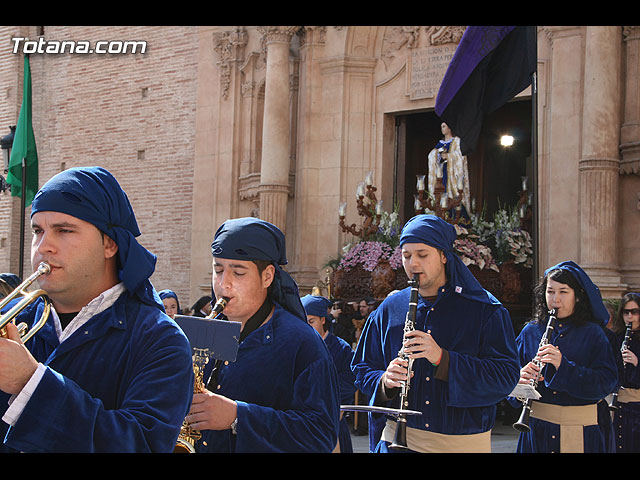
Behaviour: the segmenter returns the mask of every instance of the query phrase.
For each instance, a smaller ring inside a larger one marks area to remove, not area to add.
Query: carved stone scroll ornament
[[[213,47],[219,58],[217,64],[220,69],[220,80],[222,96],[225,100],[228,98],[229,89],[231,82],[231,64],[235,62],[241,62],[243,57],[244,49],[248,41],[248,36],[246,30],[242,27],[237,27],[235,30],[222,32],[214,34],[213,41]]]

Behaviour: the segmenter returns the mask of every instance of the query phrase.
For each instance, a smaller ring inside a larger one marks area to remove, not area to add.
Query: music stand
[[[239,338],[242,323],[216,319],[212,319],[182,315],[176,315],[174,319],[183,331],[189,340],[192,350],[200,355],[207,355],[207,359],[222,360],[235,362],[239,345]]]

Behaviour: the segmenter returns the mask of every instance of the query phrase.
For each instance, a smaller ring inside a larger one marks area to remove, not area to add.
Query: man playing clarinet
[[[513,328],[508,311],[492,294],[483,289],[452,249],[456,234],[454,226],[433,215],[418,215],[407,222],[403,229],[400,241],[405,272],[410,279],[417,275],[419,282],[414,331],[404,334],[406,314],[409,308],[410,287],[390,296],[370,315],[355,353],[352,364],[358,388],[371,399],[370,405],[399,408],[399,392],[407,373],[407,361],[397,356],[401,348],[413,359],[407,405],[401,408],[421,413],[406,416],[406,445],[411,452],[491,452],[491,431],[496,417],[496,404],[512,391],[519,379],[519,366]],[[395,432],[397,415],[389,415],[376,448],[376,452],[393,452],[398,450],[391,447]]]

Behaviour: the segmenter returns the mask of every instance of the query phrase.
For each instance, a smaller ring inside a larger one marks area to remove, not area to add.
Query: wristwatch
[[[230,428],[232,432],[233,435],[236,435],[237,433],[237,425],[238,421],[237,417],[236,417],[230,426]]]

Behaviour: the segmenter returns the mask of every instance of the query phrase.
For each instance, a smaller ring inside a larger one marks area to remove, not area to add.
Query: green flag
[[[11,185],[12,196],[22,196],[22,163],[25,159],[26,184],[25,189],[25,207],[30,205],[38,188],[38,162],[35,138],[32,125],[32,110],[31,77],[29,58],[25,54],[24,62],[23,99],[17,125],[8,168],[7,183]]]

